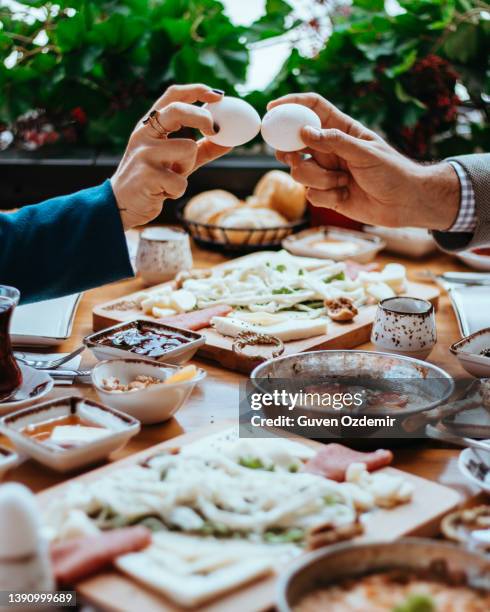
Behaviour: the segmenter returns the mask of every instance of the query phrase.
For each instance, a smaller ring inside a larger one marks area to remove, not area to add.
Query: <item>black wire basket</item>
[[[282,240],[290,235],[308,227],[309,223],[308,215],[296,221],[276,227],[259,228],[226,228],[218,225],[202,223],[188,220],[184,216],[185,203],[177,209],[177,218],[198,245],[204,248],[220,252],[239,254],[248,253],[259,250],[273,250],[281,246]]]

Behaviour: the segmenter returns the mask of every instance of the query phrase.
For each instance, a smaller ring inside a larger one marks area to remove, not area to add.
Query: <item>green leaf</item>
[[[443,46],[444,51],[450,59],[458,61],[462,63],[466,63],[477,56],[478,52],[478,30],[473,24],[463,23],[458,26],[456,31],[447,38]]]
[[[114,13],[109,18],[102,22],[95,24],[92,33],[91,38],[94,42],[104,46],[113,48],[120,51],[129,48],[146,31],[146,23],[144,19],[136,16],[126,17],[118,13]]]
[[[426,105],[424,103],[408,94],[399,81],[395,82],[395,93],[397,98],[402,102],[406,103],[410,102],[422,109],[426,109]]]
[[[83,17],[80,13],[76,13],[73,17],[62,19],[64,20],[59,21],[54,34],[56,43],[62,52],[67,52],[80,47],[85,40],[85,22]]]
[[[417,49],[413,49],[406,54],[403,60],[399,63],[385,70],[384,74],[390,78],[394,78],[408,71],[414,64],[417,59]]]
[[[384,0],[353,0],[353,5],[361,8],[367,11],[374,12],[381,12],[384,8]]]
[[[174,44],[180,45],[185,43],[190,38],[192,24],[186,19],[182,19],[165,17],[160,21],[159,26],[166,31],[169,37]]]
[[[360,63],[355,66],[351,72],[352,78],[355,83],[366,82],[372,81],[374,78],[374,74],[373,65],[368,63]]]

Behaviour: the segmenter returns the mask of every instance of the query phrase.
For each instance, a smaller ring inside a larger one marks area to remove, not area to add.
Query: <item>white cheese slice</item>
[[[312,319],[306,320],[296,319],[293,321],[285,321],[270,325],[257,325],[249,323],[240,319],[228,316],[229,317],[214,317],[211,322],[216,331],[226,336],[236,337],[240,333],[244,331],[250,331],[274,336],[284,341],[289,341],[303,339],[327,333],[327,326],[326,319]]]
[[[69,444],[78,445],[92,442],[107,436],[111,433],[109,430],[103,428],[84,426],[74,426],[69,425],[65,426],[56,426],[53,430],[49,439],[52,442],[59,445],[65,445]]]
[[[176,314],[176,310],[175,310],[171,308],[163,308],[156,306],[155,305],[152,309],[152,314],[155,318],[159,318],[174,315]]]
[[[195,308],[197,301],[195,295],[191,292],[185,289],[182,289],[172,292],[169,305],[170,307],[175,309],[179,313],[187,312]]]

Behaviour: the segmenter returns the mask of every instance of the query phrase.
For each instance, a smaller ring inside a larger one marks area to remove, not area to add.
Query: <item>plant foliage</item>
[[[265,14],[247,28],[231,23],[219,0],[58,0],[54,3],[40,0],[22,1],[25,19],[0,3],[0,59],[0,107],[0,126],[12,131],[18,143],[32,148],[61,139],[93,146],[122,148],[136,120],[171,83],[204,82],[237,96],[236,87],[246,81],[250,45],[279,36],[299,26],[294,17],[294,0],[267,0]],[[314,56],[305,58],[295,46],[274,81],[263,91],[249,94],[247,98],[262,113],[269,99],[294,91],[316,91],[372,128],[381,131],[396,146],[419,159],[490,148],[490,7],[486,0],[399,0],[400,14],[387,14],[382,0],[353,0],[353,5],[335,5],[325,0],[311,0],[328,18],[332,32]],[[462,84],[468,93],[467,100],[458,97]]]

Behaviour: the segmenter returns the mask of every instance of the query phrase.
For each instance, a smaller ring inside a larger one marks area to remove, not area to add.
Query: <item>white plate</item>
[[[460,471],[467,479],[487,493],[490,494],[490,483],[485,483],[480,479],[475,476],[467,466],[471,458],[474,458],[478,462],[478,457],[476,456],[471,448],[466,448],[459,454],[458,463],[458,467]],[[488,453],[484,451],[477,451],[481,458],[487,461],[490,466],[490,452]],[[483,441],[490,444],[490,440]]]
[[[364,226],[364,231],[368,233],[382,238],[386,244],[386,249],[393,253],[415,258],[421,258],[437,250],[437,246],[435,241],[429,231],[421,228],[414,228],[410,227],[402,228],[396,228],[377,226]]]
[[[380,250],[384,248],[385,242],[381,238],[360,232],[331,226],[322,226],[311,228],[289,236],[282,241],[282,247],[294,255],[302,257],[313,257],[338,261],[350,260],[363,264],[371,262]],[[336,254],[334,245],[331,252],[324,250],[317,244],[326,239],[334,240],[340,245]],[[345,250],[342,254],[340,247],[342,243],[352,250]]]
[[[78,293],[69,296],[18,306],[15,310],[13,315],[10,333],[14,346],[56,346],[65,340],[70,336],[76,311],[82,294]]]
[[[460,330],[463,336],[468,335],[490,326],[490,312],[488,306],[490,302],[490,286],[478,285],[449,284],[449,282],[446,286],[450,300],[452,304],[456,314]]]
[[[456,257],[471,268],[478,270],[485,271],[490,271],[490,256],[479,255],[470,250],[471,251],[465,251],[456,254]]]
[[[13,397],[8,401],[0,402],[0,415],[4,415],[34,403],[38,401],[49,393],[52,389],[54,385],[54,380],[45,372],[41,370],[37,370],[29,366],[19,363],[23,378],[22,384]]]

